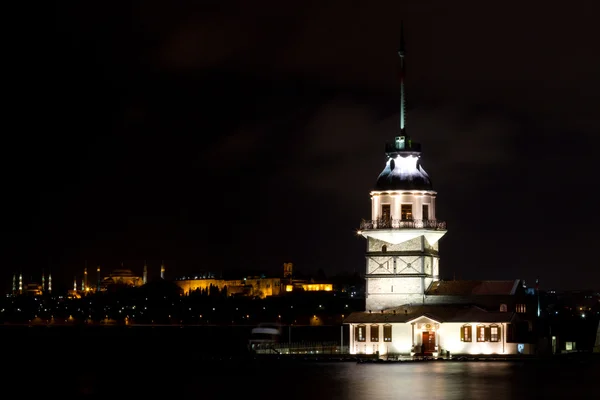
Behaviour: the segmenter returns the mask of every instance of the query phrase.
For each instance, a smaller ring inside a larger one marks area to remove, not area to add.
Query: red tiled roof
[[[410,306],[382,312],[355,312],[350,314],[344,321],[344,323],[405,323],[420,317],[424,316],[439,322],[461,322],[465,323],[472,322],[510,322],[516,313],[510,312],[489,312],[481,308],[475,306],[455,305],[431,305],[429,306]]]
[[[429,289],[427,290],[426,295],[511,295],[515,293],[519,280],[493,281],[458,280],[454,281],[439,281],[433,282]]]

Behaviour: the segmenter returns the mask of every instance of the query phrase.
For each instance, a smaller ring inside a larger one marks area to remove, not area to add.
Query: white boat
[[[279,353],[276,347],[280,342],[282,332],[281,325],[273,323],[263,323],[252,329],[249,340],[249,350],[258,353]]]

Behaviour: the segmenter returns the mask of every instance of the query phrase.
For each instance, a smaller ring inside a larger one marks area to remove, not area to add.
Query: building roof
[[[121,277],[136,277],[136,275],[129,269],[114,269],[110,274],[110,276]]]
[[[479,307],[470,305],[424,305],[420,306],[404,306],[380,312],[355,312],[349,315],[342,323],[407,323],[424,316],[441,323],[446,322],[453,322],[466,323],[473,322],[492,323],[509,322],[514,318],[515,312],[489,312]]]
[[[425,294],[428,295],[454,295],[458,296],[473,295],[514,295],[521,280],[486,281],[472,280],[455,280],[453,281],[436,281],[431,284]]]

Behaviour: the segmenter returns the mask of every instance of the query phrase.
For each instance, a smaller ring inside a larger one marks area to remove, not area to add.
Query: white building
[[[386,164],[370,194],[371,202],[371,220],[362,220],[360,234],[367,239],[366,266],[365,311],[353,313],[343,321],[350,326],[350,352],[354,354],[392,354],[411,355],[420,354],[437,356],[463,354],[503,354],[532,353],[531,336],[532,324],[529,318],[535,309],[522,281],[440,281],[439,241],[447,232],[446,223],[438,219],[436,213],[436,193],[428,176],[421,164],[421,146],[410,138],[405,126],[404,71],[404,44],[401,40],[400,52],[401,87],[400,130],[393,143],[386,145]]]

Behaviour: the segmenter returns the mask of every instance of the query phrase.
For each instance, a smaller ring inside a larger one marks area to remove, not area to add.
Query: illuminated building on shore
[[[263,299],[270,296],[279,296],[289,292],[298,291],[316,292],[321,291],[332,291],[334,286],[330,283],[294,279],[292,276],[292,263],[285,263],[283,277],[250,276],[239,279],[221,279],[217,278],[211,273],[198,275],[191,277],[185,277],[174,281],[183,291],[184,295],[188,295],[196,291],[210,290],[211,286],[221,291],[226,290],[228,295],[238,295],[242,296],[255,297]]]
[[[121,263],[121,268],[115,269],[106,277],[104,277],[100,283],[100,291],[105,290],[109,287],[114,285],[121,286],[129,286],[134,287],[141,286],[143,283],[142,277],[136,274],[130,269],[122,267],[124,266]]]
[[[371,192],[371,218],[361,222],[359,234],[366,238],[365,311],[352,313],[344,321],[350,328],[350,353],[440,356],[450,354],[502,354],[533,353],[534,347],[528,340],[532,314],[535,310],[531,303],[532,297],[527,295],[523,282],[519,280],[499,281],[444,281],[440,280],[439,241],[447,232],[446,223],[438,219],[436,213],[437,194],[427,173],[421,164],[421,145],[413,140],[406,130],[405,93],[405,50],[402,36],[399,52],[400,74],[400,119],[398,135],[385,147],[386,163]]]

